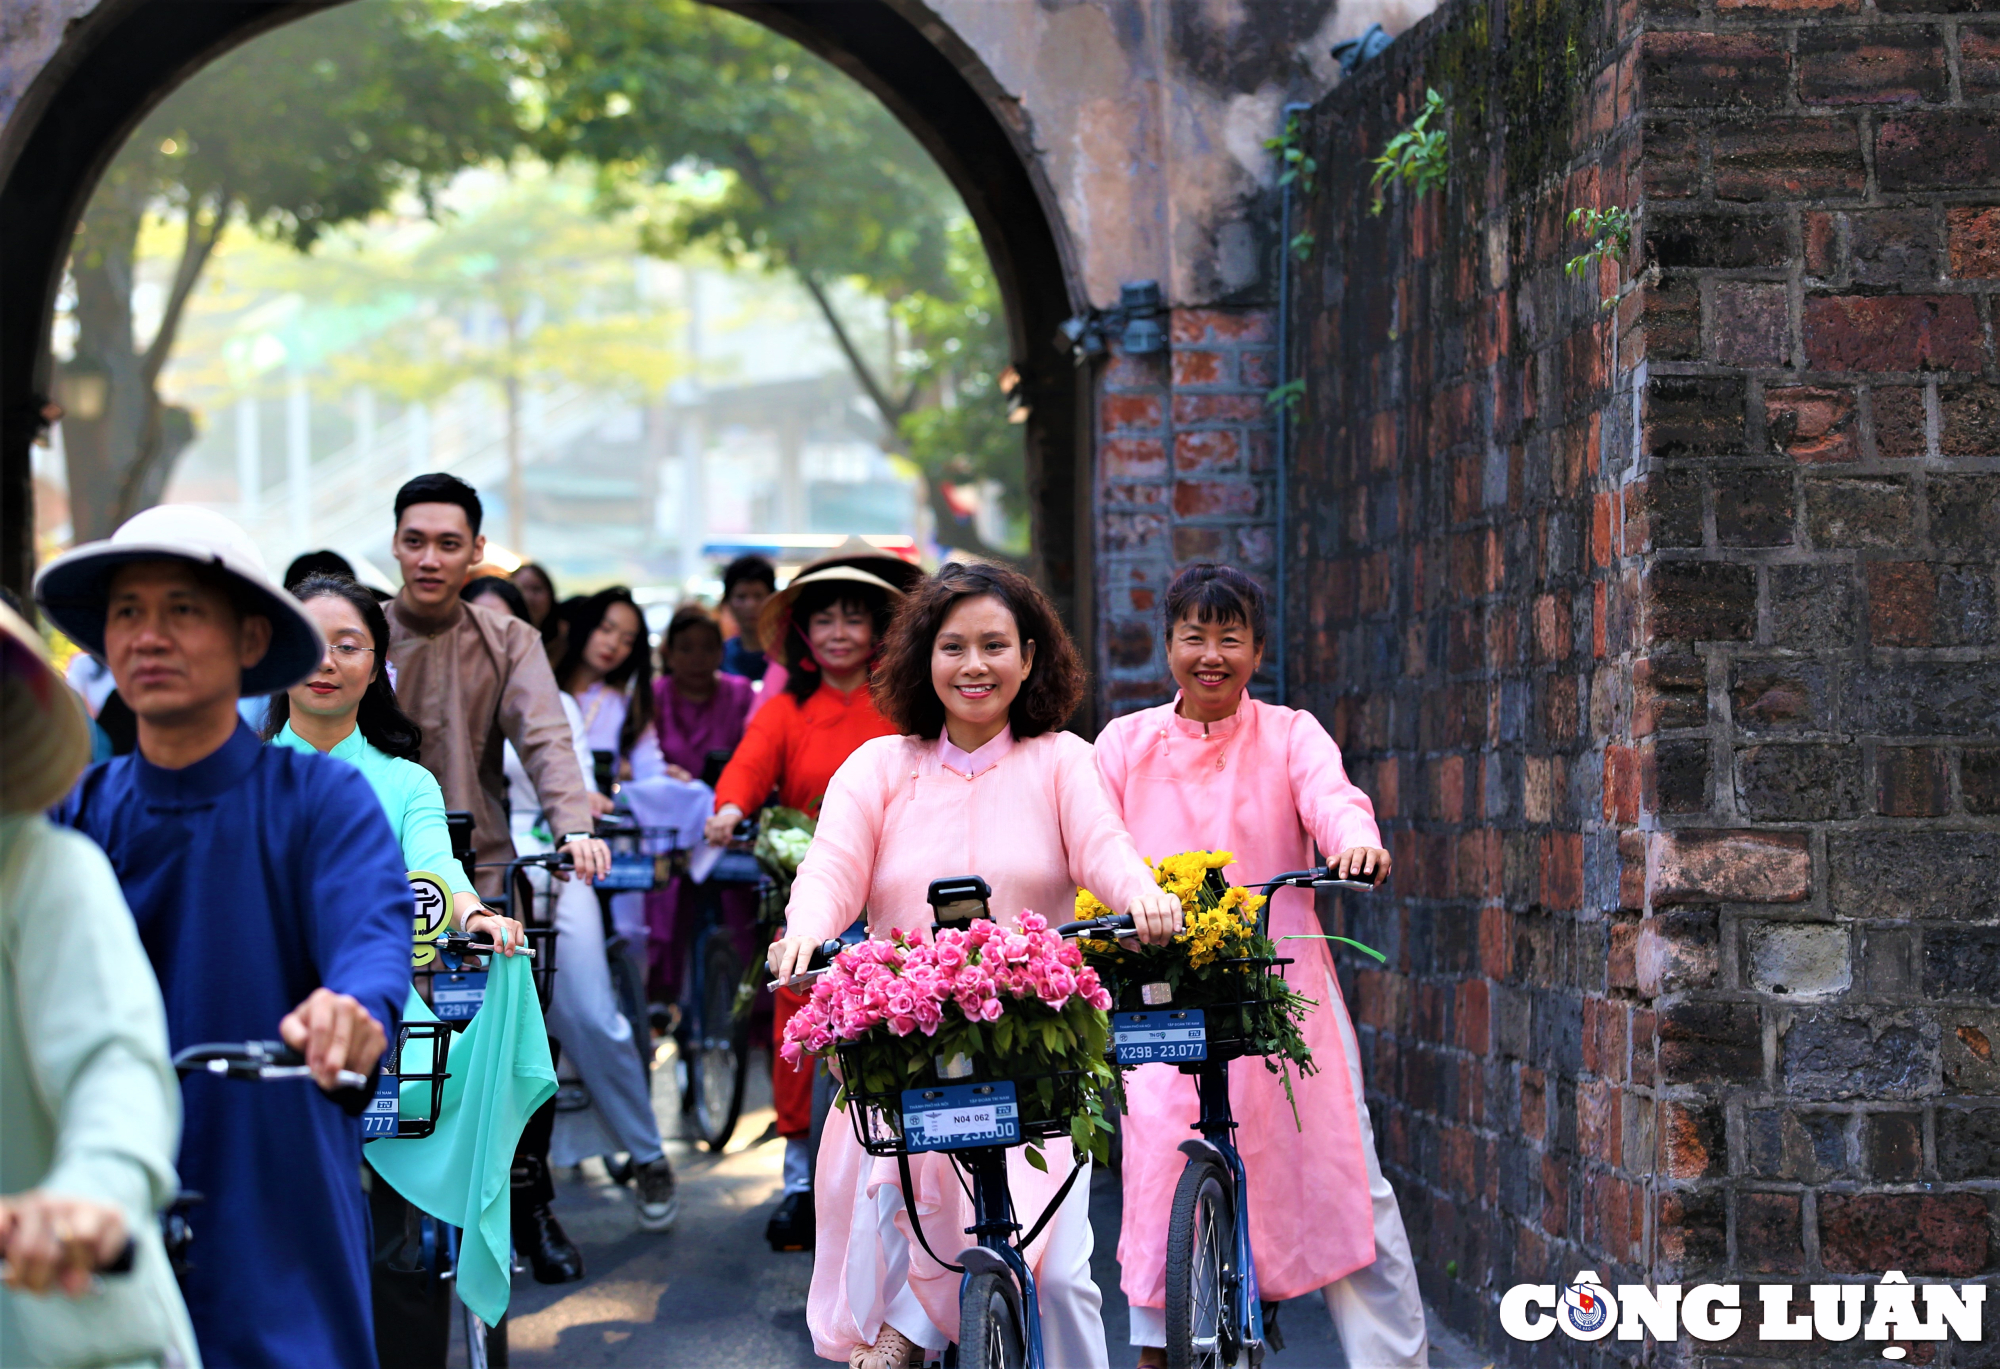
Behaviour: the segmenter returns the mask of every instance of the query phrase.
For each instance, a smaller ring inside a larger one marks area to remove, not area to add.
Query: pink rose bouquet
[[[886,1112],[905,1089],[964,1079],[1024,1081],[1019,1093],[1024,1121],[1067,1121],[1077,1146],[1097,1152],[1109,1149],[1102,1097],[1118,1088],[1118,1075],[1106,1061],[1111,996],[1074,942],[1066,942],[1036,913],[1026,912],[1012,930],[986,918],[938,933],[934,941],[868,940],[844,950],[814,986],[809,1001],[789,1020],[779,1054],[795,1067],[808,1055],[838,1055],[843,1080],[839,1106],[856,1096]]]

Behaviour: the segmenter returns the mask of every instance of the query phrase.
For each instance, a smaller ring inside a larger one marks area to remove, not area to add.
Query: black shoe
[[[815,1216],[813,1194],[808,1191],[787,1193],[767,1225],[765,1236],[772,1249],[780,1252],[813,1250],[815,1243]]]
[[[514,1240],[519,1251],[527,1257],[534,1279],[542,1284],[559,1284],[578,1281],[585,1277],[581,1251],[567,1236],[551,1209],[545,1204],[515,1210],[513,1225]]]
[[[670,1229],[677,1217],[679,1208],[674,1174],[669,1160],[663,1155],[658,1159],[633,1168],[641,1229],[650,1232],[660,1232]]]

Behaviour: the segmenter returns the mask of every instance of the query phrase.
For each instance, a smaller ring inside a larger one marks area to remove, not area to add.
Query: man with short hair
[[[483,507],[475,489],[447,473],[430,473],[409,480],[396,495],[393,553],[403,572],[404,588],[389,605],[390,655],[399,703],[424,730],[423,764],[437,776],[449,807],[473,811],[479,869],[475,883],[488,898],[502,893],[500,864],[514,857],[503,767],[504,742],[510,741],[533,784],[556,846],[572,857],[578,876],[590,882],[609,871],[609,847],[592,836],[594,813],[570,727],[540,636],[527,622],[461,599],[462,589],[484,554]],[[537,1281],[560,1284],[583,1277],[581,1256],[550,1208],[555,1193],[546,1158],[553,1125],[553,1099],[530,1120],[516,1153],[513,1219],[516,1245],[527,1256]],[[677,1212],[672,1167],[663,1153],[633,1157],[641,1224],[662,1231]]]
[[[368,1220],[357,1176],[361,1158],[359,1113],[373,1087],[341,1088],[341,1076],[374,1074],[409,990],[413,906],[401,851],[365,779],[342,761],[264,746],[235,713],[239,695],[278,692],[313,672],[325,650],[312,618],[271,579],[249,537],[220,514],[165,505],[133,517],[108,540],[79,547],[43,568],[35,586],[42,609],[72,640],[106,660],[137,721],[138,751],[92,768],[56,815],[94,839],[111,860],[163,995],[171,1048],[279,1037],[302,1053],[315,1081],[248,1082],[195,1075],[183,1083],[185,1119],[178,1161],[181,1183],[205,1197],[189,1218],[196,1239],[183,1289],[201,1353],[212,1367],[375,1366],[368,1273]]]
[[[737,634],[726,641],[721,668],[723,672],[761,682],[769,665],[758,631],[758,622],[764,604],[776,590],[776,570],[767,558],[754,554],[745,554],[734,559],[723,572],[724,604],[737,628]]]

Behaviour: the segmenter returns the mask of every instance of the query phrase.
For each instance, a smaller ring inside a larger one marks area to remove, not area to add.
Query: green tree
[[[882,417],[884,446],[916,463],[925,478],[941,539],[971,552],[1008,557],[959,520],[942,487],[1001,471],[1007,496],[1021,498],[1022,442],[1006,425],[995,379],[1008,347],[989,268],[955,191],[920,145],[875,97],[832,66],[752,21],[688,0],[530,0],[481,12],[498,50],[516,63],[533,95],[535,146],[551,160],[577,157],[597,166],[607,202],[645,208],[641,245],[662,257],[707,247],[734,264],[793,273],[815,302],[858,383]],[[884,303],[886,344],[874,358],[829,287],[846,279]]]
[[[425,0],[371,0],[298,21],[248,44],[200,72],[146,119],[109,168],[81,222],[72,258],[75,342],[61,375],[72,524],[78,540],[105,536],[128,516],[156,501],[177,455],[194,437],[192,415],[164,401],[158,389],[189,299],[225,228],[234,219],[304,252],[330,227],[364,218],[409,189],[427,198],[460,170],[509,152],[520,143],[505,68],[486,45],[466,43],[452,22],[457,11]],[[140,230],[151,212],[179,220],[182,246],[150,337],[142,345],[134,311],[135,267]]]

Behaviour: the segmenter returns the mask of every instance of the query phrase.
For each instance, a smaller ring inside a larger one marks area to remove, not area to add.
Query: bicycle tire
[[[1167,1240],[1165,1282],[1166,1353],[1169,1369],[1231,1369],[1237,1362],[1238,1336],[1230,1320],[1229,1297],[1235,1253],[1235,1218],[1231,1183],[1220,1166],[1204,1160],[1191,1160],[1184,1169],[1175,1189]]]
[[[644,994],[643,975],[634,962],[623,939],[619,938],[607,946],[607,958],[615,1005],[628,1022],[643,1079],[650,1081],[653,1055],[649,1015]]]
[[[710,1151],[719,1153],[726,1147],[740,1118],[747,1080],[748,1021],[738,1022],[733,1008],[743,967],[725,928],[707,929],[700,947],[702,982],[697,1002],[699,1018],[690,1034],[688,1081],[693,1104],[691,1115],[696,1136]]]
[[[971,1274],[964,1282],[961,1295],[960,1328],[957,1359],[958,1369],[1026,1369],[1025,1341],[1016,1291],[1010,1279],[990,1270]]]

